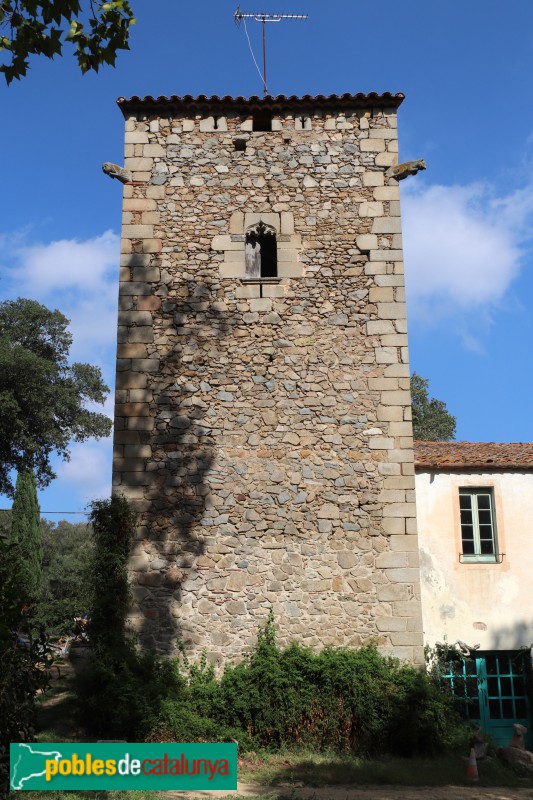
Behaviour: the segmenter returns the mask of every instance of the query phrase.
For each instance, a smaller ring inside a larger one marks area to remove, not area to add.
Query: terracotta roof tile
[[[423,441],[415,441],[415,468],[419,471],[430,469],[443,471],[458,470],[493,470],[512,469],[516,470],[533,469],[533,443],[458,442],[439,441],[435,442]]]
[[[280,95],[263,97],[255,96],[247,98],[241,96],[235,97],[227,95],[222,97],[201,95],[196,97],[190,95],[178,96],[179,95],[153,97],[148,95],[143,98],[134,95],[130,98],[118,97],[117,103],[124,115],[137,112],[150,113],[174,113],[195,111],[202,113],[209,111],[221,112],[231,110],[237,113],[253,111],[255,109],[266,109],[274,112],[279,111],[329,110],[335,112],[354,109],[380,107],[397,108],[405,98],[404,94],[386,92],[382,94],[372,92],[367,94],[362,93],[337,95],[305,95],[301,97]]]

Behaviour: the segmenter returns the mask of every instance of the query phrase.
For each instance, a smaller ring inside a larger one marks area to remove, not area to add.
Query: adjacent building
[[[531,728],[531,648],[533,644],[533,619],[531,599],[533,564],[533,443],[415,442],[415,455],[417,514],[419,537],[424,640],[430,645],[446,642],[471,655],[470,659],[451,663],[448,677],[457,695],[465,698],[465,712],[473,719],[480,720],[485,731],[493,734],[499,744],[507,745],[512,735],[512,725],[515,721]]]

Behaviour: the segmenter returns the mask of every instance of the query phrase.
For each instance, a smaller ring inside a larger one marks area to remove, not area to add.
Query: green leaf
[[[65,38],[68,41],[73,41],[79,37],[83,29],[83,25],[76,20],[72,20],[69,30]]]

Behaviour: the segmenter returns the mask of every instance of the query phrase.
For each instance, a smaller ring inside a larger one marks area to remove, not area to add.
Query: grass
[[[76,698],[73,688],[73,670],[71,665],[67,662],[59,664],[52,669],[50,688],[38,698],[37,735],[37,742],[63,742],[67,743],[85,741],[84,733],[76,723]]]
[[[36,791],[25,791],[24,796],[25,800],[144,800],[144,798],[150,798],[150,800],[159,800],[163,796],[156,792],[136,791],[71,791],[47,790],[42,792]]]
[[[244,758],[240,763],[239,778],[243,783],[251,782],[266,786],[304,785],[308,787],[317,787],[341,785],[379,785],[426,786],[467,785],[466,774],[466,759],[458,755],[445,755],[429,759],[384,757],[380,759],[362,759],[351,756],[287,752],[283,754],[270,754]],[[479,786],[495,786],[533,788],[533,779],[523,779],[495,758],[478,762]]]

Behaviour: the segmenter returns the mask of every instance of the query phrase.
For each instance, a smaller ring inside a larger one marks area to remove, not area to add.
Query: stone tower
[[[114,487],[137,504],[140,520],[131,561],[134,599],[130,622],[143,644],[171,654],[179,641],[194,655],[206,647],[210,660],[237,658],[248,649],[272,605],[280,643],[296,640],[313,647],[377,642],[383,651],[417,663],[422,659],[422,640],[405,304],[398,181],[385,173],[397,160],[396,112],[403,95],[365,95],[245,98],[199,96],[118,99],[126,121],[125,167],[132,178],[124,187],[116,397]]]

